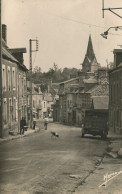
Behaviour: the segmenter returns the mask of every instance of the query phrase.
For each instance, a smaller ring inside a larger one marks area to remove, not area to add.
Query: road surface
[[[73,193],[78,186],[82,184],[84,178],[94,171],[95,166],[97,160],[101,159],[104,152],[107,146],[107,142],[102,140],[98,137],[88,136],[84,138],[81,138],[81,129],[76,127],[63,125],[60,124],[50,123],[47,131],[40,132],[27,137],[27,136],[20,139],[14,140],[0,145],[0,193],[3,194],[39,194],[60,194],[60,193],[64,194]],[[55,131],[59,133],[60,137],[59,139],[51,138],[51,131]]]

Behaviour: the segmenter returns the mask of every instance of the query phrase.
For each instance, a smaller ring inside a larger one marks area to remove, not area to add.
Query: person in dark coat
[[[26,121],[24,117],[22,117],[22,119],[20,121],[20,135],[23,134],[24,134],[25,128],[24,128],[26,125]]]
[[[45,115],[44,122],[44,129],[47,130],[48,120],[48,119]]]
[[[33,121],[33,129],[35,129],[36,125],[36,118],[34,116]]]

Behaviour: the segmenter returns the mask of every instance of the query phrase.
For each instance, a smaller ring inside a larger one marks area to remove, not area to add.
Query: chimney
[[[7,26],[4,24],[2,24],[2,37],[7,44]]]

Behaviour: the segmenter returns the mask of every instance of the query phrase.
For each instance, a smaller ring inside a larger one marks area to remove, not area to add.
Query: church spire
[[[97,63],[98,65],[94,52],[92,42],[91,35],[89,35],[89,37],[87,49],[86,53],[82,66],[82,71],[85,72],[91,72],[93,68],[92,67],[94,62],[97,69]]]
[[[92,43],[91,35],[89,35],[89,39],[87,49],[86,55],[92,62],[94,60],[95,56]]]

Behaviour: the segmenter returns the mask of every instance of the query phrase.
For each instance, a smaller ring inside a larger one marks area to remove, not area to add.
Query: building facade
[[[19,91],[23,91],[23,98],[25,95],[25,100],[24,105],[26,105],[26,74],[27,68],[24,66],[25,65],[18,60],[17,59],[15,55],[14,57],[10,49],[8,48],[7,43],[7,29],[6,25],[2,25],[2,33],[3,37],[2,42],[2,89],[3,97],[2,104],[3,102],[2,111],[1,109],[2,113],[3,121],[2,126],[0,130],[0,137],[8,136],[7,135],[11,132],[9,131],[14,131],[18,132],[19,130],[19,122],[22,116],[26,116],[25,115],[27,112],[27,110],[23,110],[21,115],[19,115],[20,99],[19,100],[20,95]],[[21,82],[20,84],[20,72],[23,74],[22,79],[24,79],[23,83]],[[23,57],[23,52],[20,48],[21,52],[21,53]]]
[[[56,107],[59,106],[59,122],[65,123],[70,125],[70,124],[74,125],[81,126],[83,118],[84,118],[85,114],[85,110],[90,109],[91,107],[92,101],[92,97],[95,96],[108,96],[109,94],[108,72],[108,68],[102,68],[97,61],[96,57],[94,53],[91,37],[91,34],[89,37],[86,55],[82,64],[82,70],[78,72],[78,73],[77,77],[71,79],[63,82],[59,84],[59,102]],[[56,120],[55,117],[54,120]],[[54,108],[55,110],[55,105]]]
[[[109,94],[110,92],[109,99],[109,129],[115,133],[120,134],[122,134],[122,49],[115,49],[114,52],[114,68],[109,71],[109,84],[110,82],[109,89]]]

